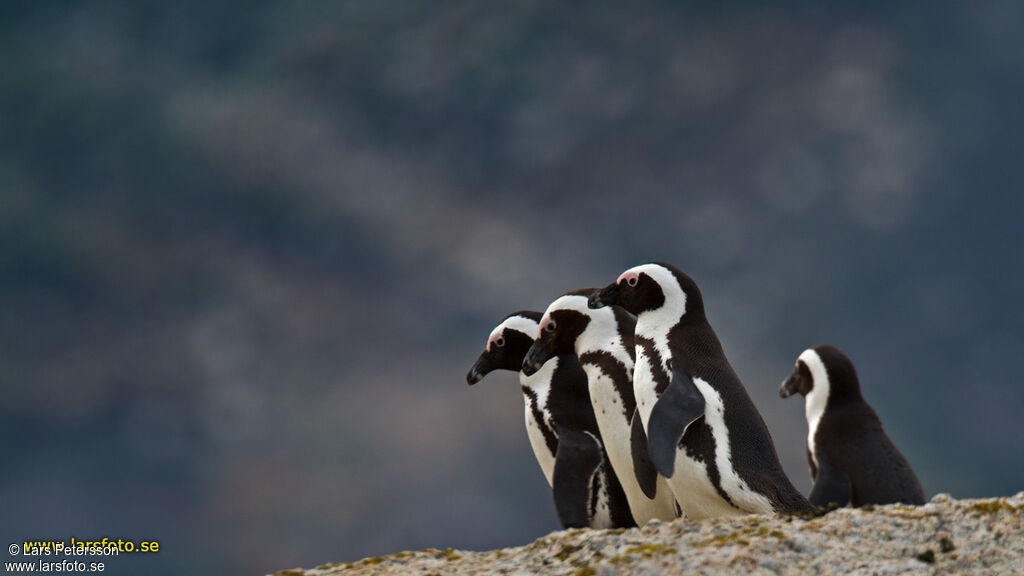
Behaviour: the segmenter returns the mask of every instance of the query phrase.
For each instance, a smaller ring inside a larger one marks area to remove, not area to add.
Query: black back
[[[702,297],[695,283],[687,275],[666,264],[660,264],[672,272],[687,294],[686,313],[669,332],[669,343],[672,354],[672,362],[688,376],[704,380],[718,392],[725,408],[724,417],[729,433],[729,448],[733,466],[750,488],[766,497],[779,513],[801,513],[811,509],[810,503],[790,482],[779,461],[770,433],[759,412],[727,359],[717,336],[705,316]],[[720,474],[715,463],[715,441],[710,427],[704,419],[693,424],[682,440],[689,456],[706,463],[713,485],[720,486]],[[669,375],[655,371],[657,388],[662,391],[668,385]],[[727,501],[731,500],[720,487],[718,492]]]
[[[863,398],[856,371],[852,363],[841,351],[831,346],[816,346],[815,350],[823,362],[829,377],[829,396],[815,435],[816,457],[821,461],[826,461],[850,480],[853,505],[901,503],[919,505],[925,503],[925,496],[919,481],[911,466],[887,435],[876,413]],[[812,479],[817,480],[817,471],[812,462]]]

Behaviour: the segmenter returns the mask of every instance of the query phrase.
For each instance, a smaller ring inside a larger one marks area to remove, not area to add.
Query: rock
[[[840,509],[820,517],[748,516],[697,521],[661,522],[631,530],[571,530],[555,532],[522,547],[482,552],[431,549],[366,559],[357,562],[326,565],[307,570],[295,569],[278,572],[276,576],[445,575],[501,574],[511,576],[554,575],[575,576],[689,574],[760,574],[827,575],[1024,574],[1024,491],[1012,497],[981,500],[956,500],[943,493],[921,507],[898,505],[876,506],[866,509]]]

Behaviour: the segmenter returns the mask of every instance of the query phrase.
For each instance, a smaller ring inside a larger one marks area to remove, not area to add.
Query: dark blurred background
[[[730,2],[715,5],[517,2],[225,2],[184,0],[160,7],[129,2],[20,2],[0,7],[0,493],[3,541],[101,536],[161,540],[159,556],[110,560],[110,573],[262,573],[430,546],[480,549],[523,544],[558,527],[547,486],[528,448],[516,376],[499,372],[470,390],[463,378],[499,318],[516,309],[542,309],[563,290],[607,284],[630,265],[665,259],[690,273],[702,287],[711,320],[766,419],[793,482],[808,491],[802,401],[778,399],[776,388],[806,346],[832,342],[855,360],[866,395],[929,492],[965,497],[1006,495],[1024,489],[1020,361],[1024,354],[1024,264],[1021,259],[1024,7],[1020,2],[836,3],[810,10],[795,3]]]

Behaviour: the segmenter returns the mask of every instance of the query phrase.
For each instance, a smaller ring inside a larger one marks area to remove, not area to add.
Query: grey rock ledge
[[[838,510],[817,518],[754,515],[698,521],[659,522],[631,530],[570,530],[551,533],[526,546],[484,552],[430,549],[304,569],[282,570],[273,576],[442,575],[504,574],[509,576],[554,575],[584,576],[681,574],[824,575],[1024,574],[1024,491],[1012,497],[976,500],[956,500],[942,493],[921,507],[894,505]]]

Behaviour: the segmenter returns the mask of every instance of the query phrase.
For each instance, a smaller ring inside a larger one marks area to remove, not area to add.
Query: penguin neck
[[[597,426],[594,416],[587,374],[574,353],[557,356],[558,366],[552,376],[546,410],[552,420],[552,425],[561,425],[577,430],[596,430]]]
[[[614,314],[610,309],[604,308],[593,311],[601,313],[591,315],[591,320],[576,341],[576,350],[586,375],[591,399],[598,422],[605,418],[618,418],[620,414],[626,427],[636,407],[632,384],[632,376],[634,365],[634,352],[632,348],[632,335],[627,339],[620,331]],[[622,409],[621,413],[609,408],[616,405]]]
[[[723,350],[715,332],[702,314],[685,315],[673,317],[663,311],[664,307],[656,310],[642,313],[638,318],[636,334],[653,341],[666,365],[670,358],[682,363],[682,368],[692,375],[694,369],[725,358]]]
[[[805,399],[805,412],[808,425],[808,431],[807,446],[816,466],[818,465],[815,439],[816,433],[829,401],[830,390],[831,386],[828,375],[823,365],[819,362],[805,362],[811,374],[813,385]]]
[[[524,391],[524,396],[530,396],[525,392],[529,391],[536,397],[540,407],[543,407],[546,403],[549,395],[554,374],[559,364],[559,357],[554,357],[545,362],[537,372],[529,376],[519,371],[520,383]]]
[[[666,337],[670,330],[684,319],[686,312],[686,294],[675,281],[660,284],[664,298],[663,304],[656,309],[641,311],[637,316],[636,332],[650,338],[654,338],[659,335]]]
[[[683,344],[677,348],[688,358],[695,360],[724,357],[724,352],[716,333],[704,317],[694,318],[683,317],[670,331],[669,338]]]
[[[599,352],[607,352],[624,365],[631,367],[633,363],[630,347],[631,343],[627,346],[624,336],[620,333],[618,324],[614,315],[609,308],[593,310],[590,321],[582,333],[577,337],[575,348],[577,355],[581,357],[588,353]]]
[[[833,373],[831,367],[829,367],[829,380],[828,405],[831,408],[845,405],[860,404],[866,403],[862,395],[856,374],[851,374],[847,372],[843,372]]]
[[[555,359],[557,365],[550,378],[549,389],[549,399],[559,401],[567,405],[574,404],[581,399],[586,400],[586,404],[589,405],[589,390],[587,384],[587,378],[577,356],[573,353],[558,355]]]

